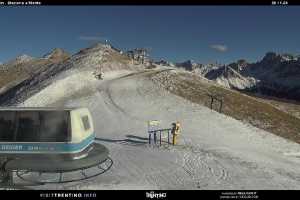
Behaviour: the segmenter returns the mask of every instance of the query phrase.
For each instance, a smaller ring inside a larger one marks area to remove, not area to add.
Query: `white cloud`
[[[228,47],[226,45],[216,44],[214,45],[210,45],[210,49],[211,48],[215,50],[220,52],[224,52],[228,51]]]

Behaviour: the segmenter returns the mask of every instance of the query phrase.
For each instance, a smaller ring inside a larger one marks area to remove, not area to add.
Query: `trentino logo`
[[[163,193],[161,192],[157,193],[153,191],[149,192],[146,192],[146,198],[152,198],[150,199],[156,198],[157,199],[166,198],[167,197],[167,193]]]

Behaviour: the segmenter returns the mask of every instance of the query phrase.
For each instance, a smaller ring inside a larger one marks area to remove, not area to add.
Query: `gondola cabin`
[[[21,108],[15,107],[17,108],[0,108],[0,156],[4,155],[10,157],[20,157],[20,155],[60,157],[66,158],[77,159],[85,157],[92,148],[95,137],[94,129],[92,121],[92,116],[87,108]]]

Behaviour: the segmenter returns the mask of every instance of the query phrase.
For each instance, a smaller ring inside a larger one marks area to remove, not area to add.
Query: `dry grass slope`
[[[7,85],[11,83],[17,84],[23,80],[27,79],[33,76],[41,70],[42,70],[48,67],[47,66],[65,61],[70,57],[67,53],[64,53],[60,55],[53,55],[51,58],[47,59],[40,58],[32,60],[28,62],[17,64],[12,66],[8,66],[4,69],[0,70],[0,88]]]
[[[169,70],[164,72],[156,74],[150,78],[155,82],[160,84],[172,93],[187,99],[195,103],[210,107],[210,98],[207,94],[209,93],[218,95],[224,97],[224,103],[222,111],[223,113],[236,119],[250,124],[254,126],[265,130],[290,140],[300,143],[300,119],[288,113],[278,109],[269,103],[263,102],[253,97],[248,96],[239,92],[230,90],[216,85],[198,76],[188,73],[183,72],[171,73]],[[216,103],[214,109],[218,107]]]

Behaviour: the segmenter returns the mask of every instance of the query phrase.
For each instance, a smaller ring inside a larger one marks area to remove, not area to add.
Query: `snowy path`
[[[296,152],[300,152],[300,145],[285,140],[274,135],[244,124],[227,116],[220,114],[205,107],[191,103],[160,88],[145,76],[152,71],[140,72],[106,80],[97,85],[97,89],[89,95],[75,99],[65,100],[65,105],[72,106],[86,106],[92,111],[98,141],[107,146],[114,164],[110,171],[98,177],[79,183],[73,183],[61,185],[47,185],[45,189],[157,189],[300,189],[300,158],[296,156],[289,156]],[[182,135],[180,135],[178,146],[165,146],[158,148],[153,148],[147,144],[147,120],[161,120],[163,128],[169,128],[172,122],[180,121],[182,125]],[[36,105],[36,102],[29,99],[26,105]],[[43,94],[47,94],[46,87]]]

